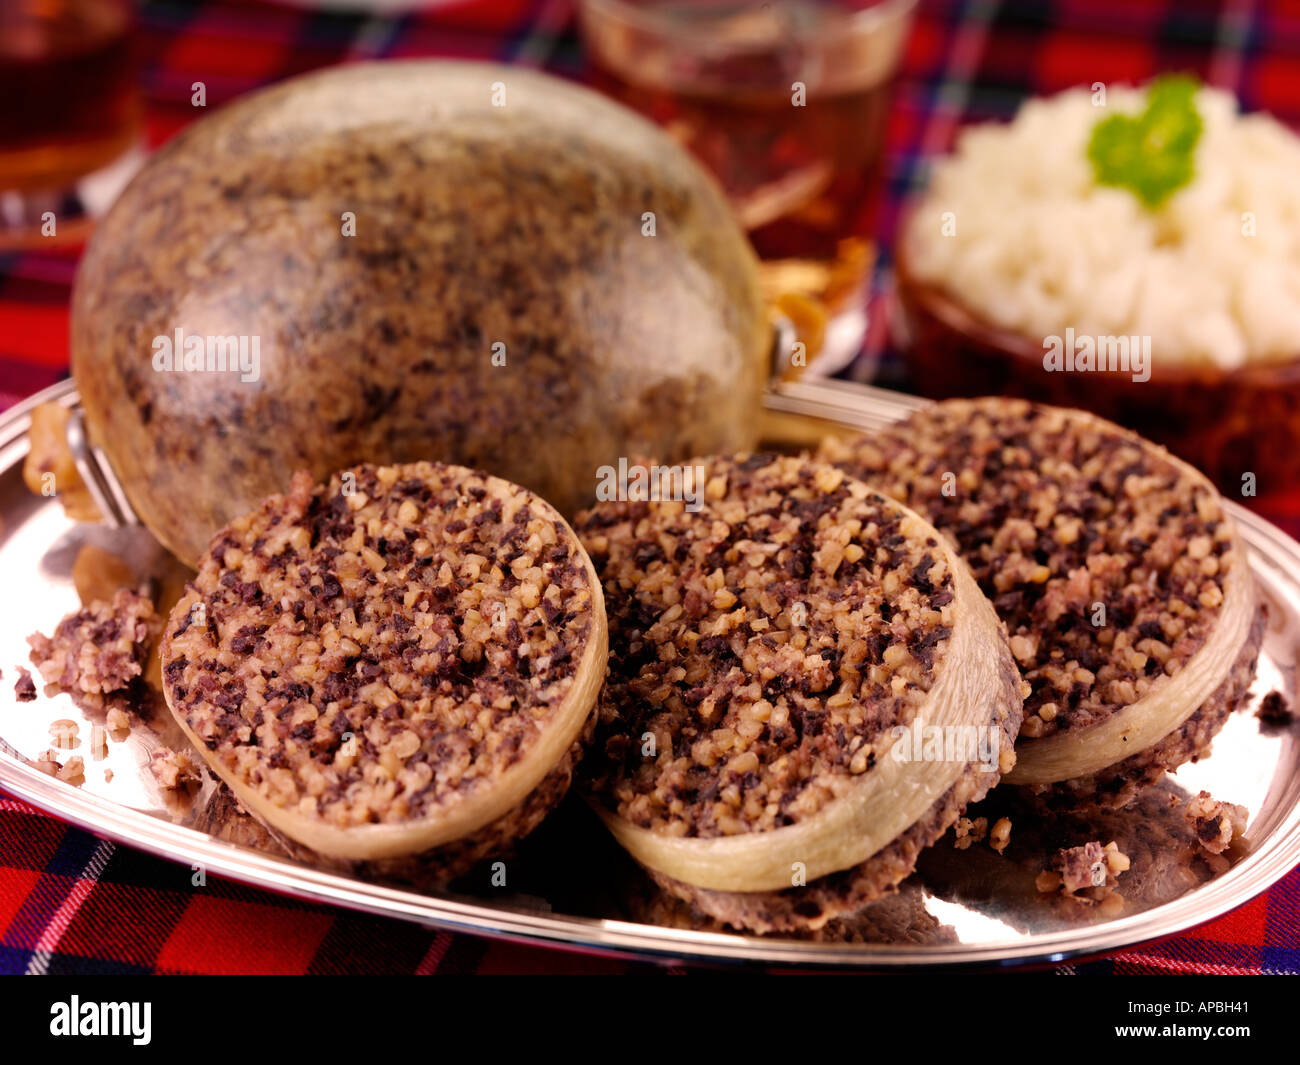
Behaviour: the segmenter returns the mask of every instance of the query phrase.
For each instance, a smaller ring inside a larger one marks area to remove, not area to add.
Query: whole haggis
[[[525,70],[475,63],[420,61],[352,65],[298,78],[243,98],[186,129],[142,169],[96,232],[81,266],[72,309],[72,363],[92,440],[104,450],[142,522],[183,560],[193,564],[215,529],[287,486],[292,470],[306,468],[319,478],[350,464],[438,460],[480,468],[529,487],[569,514],[593,495],[599,466],[647,453],[667,462],[751,444],[768,340],[752,253],[712,180],[655,126],[586,90]],[[165,347],[203,343],[204,367],[169,368]],[[240,342],[245,373],[210,359]]]

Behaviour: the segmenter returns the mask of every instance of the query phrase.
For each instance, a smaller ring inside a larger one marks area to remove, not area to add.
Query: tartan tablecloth
[[[51,973],[619,972],[666,969],[429,930],[296,901],[211,877],[201,890],[190,887],[191,870],[85,834],[0,792],[0,971]],[[948,147],[961,122],[1009,115],[1024,95],[1056,91],[1072,84],[1143,79],[1162,69],[1190,70],[1300,128],[1300,0],[1269,3],[1137,0],[923,2],[905,59],[889,130],[883,193],[872,226],[886,250],[899,204],[924,178],[925,160]],[[210,107],[269,82],[330,63],[380,57],[441,55],[522,63],[581,79],[585,71],[570,0],[445,0],[416,14],[392,18],[313,11],[245,0],[149,0],[140,5],[138,41],[150,144],[157,146],[193,118],[192,84],[205,82]],[[1300,971],[1300,868],[1261,897],[1188,935],[1063,969],[1067,972],[1251,973]],[[0,255],[0,408],[67,374],[67,304],[78,252]],[[852,372],[904,384],[877,315],[867,357]],[[1258,509],[1293,535],[1300,533],[1300,493],[1254,501]]]

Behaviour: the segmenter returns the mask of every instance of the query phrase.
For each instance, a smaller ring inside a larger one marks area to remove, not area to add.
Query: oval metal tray
[[[86,759],[86,782],[73,788],[25,763],[50,746],[49,724],[57,719],[85,720],[65,695],[19,704],[14,695],[15,666],[27,664],[26,635],[51,629],[78,602],[69,572],[82,544],[97,543],[129,559],[142,571],[162,564],[163,554],[145,531],[72,524],[55,501],[30,495],[20,479],[30,409],[43,400],[75,405],[76,393],[67,381],[8,411],[0,420],[0,573],[5,605],[0,622],[0,788],[94,833],[209,872],[306,899],[458,931],[650,959],[876,969],[1030,964],[1104,953],[1185,930],[1245,903],[1300,863],[1300,754],[1296,729],[1266,729],[1248,710],[1235,715],[1215,742],[1213,756],[1179,771],[1176,786],[1246,806],[1251,814],[1244,848],[1229,869],[1173,896],[1166,877],[1151,899],[1131,898],[1117,918],[1061,912],[1024,890],[1025,867],[997,857],[984,845],[924,862],[903,893],[910,915],[871,937],[895,941],[833,943],[744,936],[638,923],[627,900],[645,897],[645,882],[580,803],[571,798],[507,861],[509,887],[484,884],[471,895],[427,894],[352,878],[219,838],[194,826],[220,829],[220,792],[210,783],[184,809],[159,790],[147,768],[150,752],[171,740],[164,729],[137,728],[125,742],[110,744],[106,759],[93,761],[82,723],[80,754]],[[1296,652],[1300,630],[1300,545],[1251,512],[1232,506],[1251,549],[1252,563],[1271,618],[1252,697],[1278,689],[1292,702],[1296,696]],[[918,401],[864,386],[814,382],[783,387],[767,401],[787,439],[836,425],[868,429],[905,415]]]

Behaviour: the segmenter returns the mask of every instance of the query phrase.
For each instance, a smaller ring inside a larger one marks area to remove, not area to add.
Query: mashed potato
[[[1086,152],[1093,124],[1110,113],[1141,113],[1146,101],[1142,89],[1113,88],[1099,107],[1085,88],[1027,102],[1011,123],[974,126],[961,134],[954,154],[936,164],[931,185],[903,234],[915,278],[941,287],[987,322],[1036,339],[1065,334],[1150,336],[1155,363],[1213,364],[1228,369],[1250,362],[1289,360],[1300,355],[1300,139],[1268,115],[1239,115],[1232,95],[1202,87],[1196,98],[1204,129],[1196,150],[1194,178],[1155,211],[1148,211],[1129,190],[1098,185]]]

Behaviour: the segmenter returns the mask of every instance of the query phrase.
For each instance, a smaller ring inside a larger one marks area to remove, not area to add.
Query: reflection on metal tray
[[[0,787],[88,830],[182,863],[300,897],[455,930],[652,958],[864,968],[1033,963],[1103,952],[1184,930],[1246,902],[1300,862],[1300,758],[1295,729],[1269,730],[1248,712],[1235,714],[1215,742],[1213,757],[1182,768],[1175,780],[1150,793],[1139,808],[1098,825],[1013,819],[1012,846],[1000,857],[982,843],[960,852],[943,842],[928,852],[902,891],[836,930],[837,942],[750,937],[690,928],[688,916],[659,897],[578,800],[571,797],[509,860],[508,888],[471,884],[462,895],[425,894],[348,877],[294,862],[210,780],[186,803],[167,799],[147,769],[151,752],[177,740],[165,709],[95,761],[88,745],[89,723],[65,695],[19,704],[14,695],[15,667],[27,661],[26,635],[49,630],[78,603],[69,572],[81,545],[94,542],[128,559],[139,572],[159,572],[167,557],[143,529],[72,524],[56,502],[30,495],[20,479],[30,410],[40,400],[75,404],[73,387],[64,382],[0,417],[0,574],[7,604],[0,621]],[[1270,624],[1253,695],[1279,690],[1291,701],[1296,697],[1295,657],[1300,631],[1300,546],[1257,516],[1232,506],[1252,552],[1252,564],[1270,608]],[[905,415],[920,401],[868,387],[805,382],[779,386],[768,398],[770,432],[786,447],[837,426],[870,429]],[[1105,835],[1133,857],[1134,867],[1121,881],[1125,907],[1117,914],[1038,897],[1032,878],[1051,848]],[[1245,845],[1225,873],[1193,860],[1185,823],[1169,799],[1202,790],[1251,811]],[[79,749],[86,762],[85,785],[72,788],[25,763],[51,746],[50,722],[69,718],[81,723]]]

